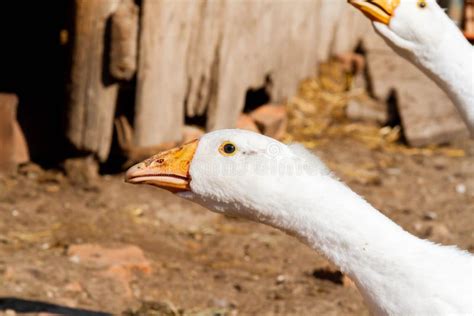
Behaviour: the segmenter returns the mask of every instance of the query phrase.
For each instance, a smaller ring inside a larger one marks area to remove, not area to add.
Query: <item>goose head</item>
[[[377,32],[394,48],[412,52],[417,50],[421,50],[425,51],[437,48],[440,42],[440,37],[446,29],[446,22],[453,24],[435,0],[348,0],[348,2],[361,11],[372,21]]]
[[[181,197],[199,203],[212,211],[262,222],[267,218],[271,218],[270,209],[276,209],[271,205],[275,200],[271,197],[290,191],[287,185],[283,187],[277,183],[293,183],[297,188],[299,177],[328,175],[329,171],[317,158],[298,145],[292,145],[288,146],[273,139],[253,132],[233,129],[234,130],[219,130],[206,134],[198,140],[193,141],[182,146],[156,155],[134,166],[128,170],[125,177],[127,182],[134,184],[147,184],[167,190]]]

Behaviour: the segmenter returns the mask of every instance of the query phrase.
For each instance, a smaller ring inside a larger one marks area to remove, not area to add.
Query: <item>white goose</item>
[[[381,36],[399,55],[413,63],[433,80],[445,91],[457,108],[473,136],[474,136],[474,49],[455,24],[445,13],[435,0],[347,0],[354,6],[359,9],[373,21],[374,28]]]
[[[242,130],[220,130],[204,135],[201,139],[156,155],[129,169],[125,179],[131,184],[149,184],[169,190],[184,198],[198,203],[215,212],[241,217],[275,227],[296,237],[325,256],[353,279],[373,314],[378,315],[473,315],[474,259],[470,254],[455,247],[441,246],[413,236],[378,211],[344,184],[336,179],[320,160],[298,144],[288,146],[268,137]]]

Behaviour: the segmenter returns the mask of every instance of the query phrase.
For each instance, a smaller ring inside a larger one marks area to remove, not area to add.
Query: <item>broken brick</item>
[[[139,247],[132,245],[127,245],[116,248],[106,248],[100,245],[94,244],[84,244],[70,246],[68,250],[68,255],[71,261],[88,266],[95,269],[100,269],[98,275],[111,279],[120,284],[124,291],[124,294],[128,297],[132,297],[132,290],[129,283],[134,280],[134,273],[138,271],[145,274],[151,273],[151,263],[145,257],[143,252]]]
[[[288,121],[286,109],[284,105],[275,105],[270,104],[261,106],[255,110],[250,113],[250,117],[253,119],[260,130],[264,135],[277,139],[281,139],[285,136]]]
[[[116,248],[106,248],[100,245],[94,244],[82,244],[80,245],[72,245],[68,250],[68,254],[70,257],[74,257],[77,262],[92,266],[96,268],[109,268],[118,266],[126,268],[127,270],[140,271],[144,273],[151,273],[151,266],[149,262],[145,257],[143,252],[139,247],[132,245],[127,245]]]

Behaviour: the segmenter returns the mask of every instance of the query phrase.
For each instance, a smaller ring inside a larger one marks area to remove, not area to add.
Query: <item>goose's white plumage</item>
[[[445,13],[435,0],[347,0],[353,5],[362,11],[373,21],[374,27],[378,34],[401,56],[413,63],[433,80],[446,92],[457,108],[473,136],[474,136],[474,49],[455,24]]]
[[[473,283],[474,263],[472,255],[455,247],[438,245],[415,237],[390,220],[344,184],[335,178],[319,159],[300,146],[288,146],[265,136],[242,130],[221,130],[204,135],[200,140],[170,151],[159,154],[131,168],[126,175],[127,181],[133,183],[147,183],[173,191],[182,197],[198,203],[215,212],[242,217],[278,228],[296,237],[324,255],[353,279],[373,314],[378,315],[474,315]],[[231,147],[223,150],[224,146],[230,143]],[[176,174],[174,181],[168,179]]]

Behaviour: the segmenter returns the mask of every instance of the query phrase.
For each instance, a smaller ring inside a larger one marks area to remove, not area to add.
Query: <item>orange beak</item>
[[[349,3],[364,13],[367,17],[373,21],[381,22],[382,23],[388,25],[393,14],[395,10],[398,6],[401,0],[348,0]]]
[[[171,149],[153,156],[140,163],[136,164],[127,171],[125,177],[125,181],[132,184],[147,184],[155,186],[174,192],[186,191],[190,190],[190,186],[191,178],[189,172],[190,165],[198,145],[199,141],[195,140],[177,148]]]

